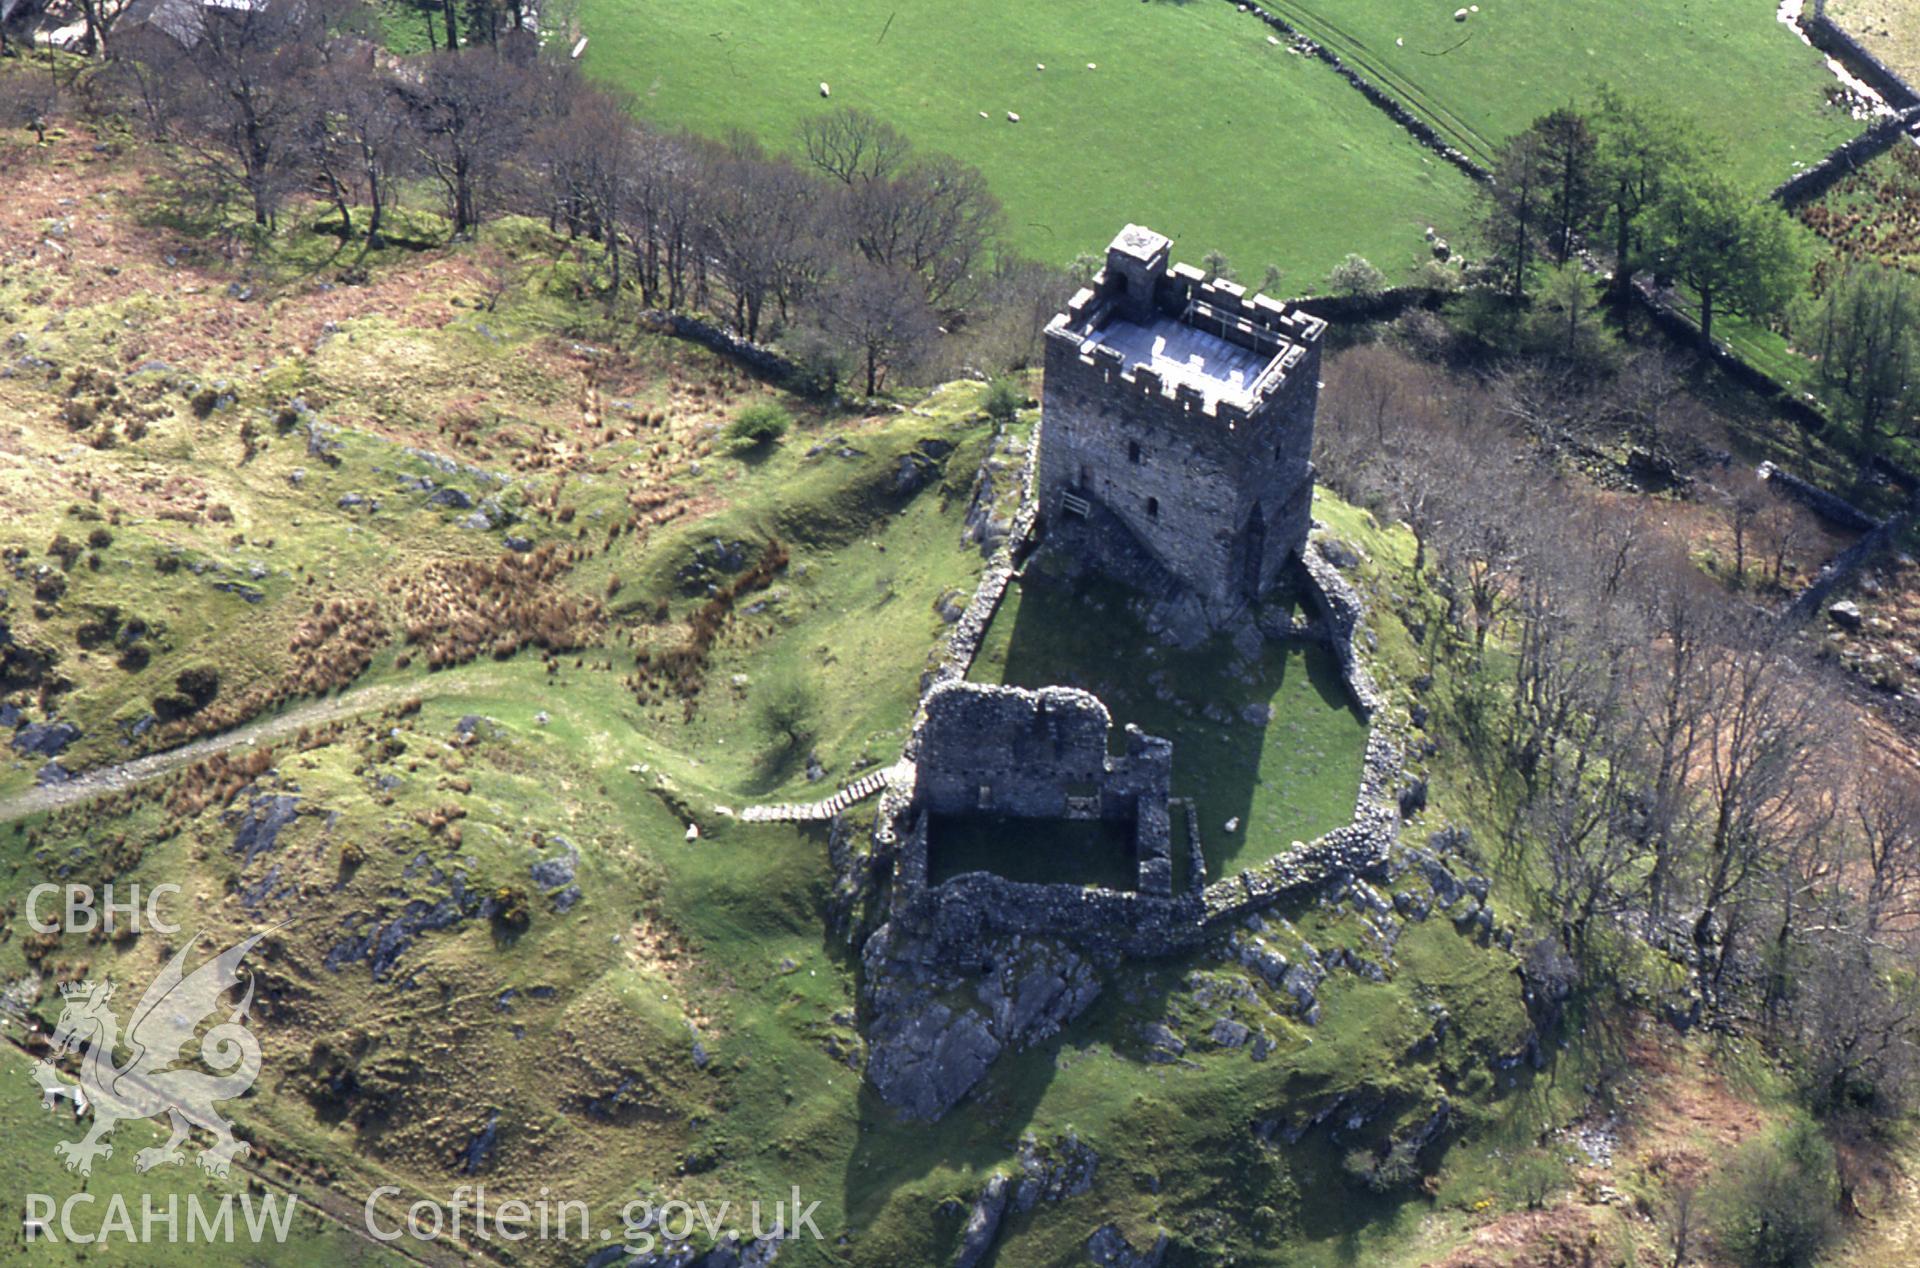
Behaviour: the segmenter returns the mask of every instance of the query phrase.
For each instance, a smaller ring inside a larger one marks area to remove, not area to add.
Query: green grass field
[[[1910,0],[1832,0],[1827,7],[1827,14],[1833,21],[1858,39],[1911,83],[1920,78],[1920,25],[1914,21],[1915,12]]]
[[[935,886],[965,872],[984,870],[1017,882],[1093,885],[1122,890],[1135,889],[1137,865],[1132,821],[1045,822],[994,817],[936,817],[930,826],[929,883]]]
[[[1224,635],[1192,651],[1164,647],[1151,636],[1137,614],[1138,600],[1121,586],[1100,580],[1069,581],[1050,575],[1038,560],[1028,567],[1026,580],[1010,590],[983,641],[972,677],[1027,687],[1064,683],[1092,689],[1111,710],[1116,728],[1130,722],[1174,742],[1173,795],[1195,799],[1209,877],[1218,879],[1346,823],[1352,817],[1367,726],[1346,698],[1332,655],[1319,645],[1263,645],[1257,662],[1241,662]],[[1272,712],[1264,723],[1248,712],[1263,706]]]
[[[1486,163],[1501,140],[1549,110],[1588,99],[1601,82],[1688,118],[1727,146],[1730,174],[1763,191],[1860,130],[1861,125],[1825,101],[1834,82],[1818,54],[1777,21],[1772,0],[1690,0],[1658,7],[1622,1],[1574,6],[1490,0],[1462,22],[1453,19],[1456,6],[1432,0],[1361,0],[1343,5],[1324,0],[1272,0],[1272,9],[1417,110],[1461,148]]]
[[[645,4],[590,0],[580,8],[588,71],[633,92],[643,117],[717,136],[744,125],[776,149],[793,149],[800,120],[846,104],[872,111],[902,130],[923,149],[947,152],[982,169],[1006,207],[1014,244],[1033,256],[1056,264],[1104,247],[1122,224],[1141,221],[1173,236],[1184,259],[1220,248],[1247,278],[1277,262],[1294,292],[1316,289],[1329,268],[1353,250],[1395,274],[1425,258],[1424,227],[1463,230],[1472,187],[1458,172],[1418,145],[1327,67],[1267,42],[1267,29],[1222,4],[1126,4],[1095,0],[1053,0],[1043,5],[987,0],[962,5],[894,0],[844,0],[827,13],[796,0],[652,0]]]
[[[1465,229],[1472,186],[1404,133],[1326,66],[1268,42],[1269,27],[1221,3],[1127,4],[1061,0],[1039,6],[992,0],[963,5],[846,0],[829,17],[799,0],[656,0],[644,5],[588,0],[580,8],[590,73],[633,92],[642,116],[717,136],[743,126],[777,149],[791,148],[801,119],[846,104],[874,111],[920,144],[980,166],[1006,205],[1015,244],[1052,263],[1103,247],[1119,224],[1138,220],[1173,235],[1188,259],[1217,247],[1248,277],[1277,262],[1295,293],[1315,289],[1330,266],[1354,250],[1397,275],[1424,256],[1424,227],[1455,236]],[[1276,9],[1406,102],[1483,163],[1502,139],[1547,110],[1588,97],[1602,81],[1688,116],[1728,144],[1733,172],[1758,189],[1772,186],[1861,127],[1824,100],[1832,81],[1817,55],[1777,22],[1767,0],[1703,0],[1652,9],[1623,2],[1582,8],[1492,3],[1459,24],[1446,4],[1377,0],[1336,8],[1323,0],[1280,0]]]

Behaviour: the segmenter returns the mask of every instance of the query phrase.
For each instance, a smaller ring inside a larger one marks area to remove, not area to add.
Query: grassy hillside
[[[1486,162],[1502,140],[1553,108],[1580,102],[1602,83],[1692,120],[1729,148],[1729,174],[1763,192],[1862,128],[1826,100],[1835,82],[1818,54],[1778,21],[1771,0],[1698,0],[1653,7],[1617,1],[1572,8],[1491,0],[1456,21],[1455,6],[1400,0],[1370,0],[1338,5],[1322,0],[1273,0],[1272,10],[1333,49],[1419,112],[1463,149]]]
[[[1567,1193],[1547,1233],[1629,1254],[1642,1232],[1599,1191],[1653,1194],[1677,1150],[1722,1151],[1777,1111],[1765,1069],[1732,1090],[1700,1046],[1576,1025],[1539,1051],[1517,971],[1526,940],[1519,880],[1498,876],[1484,922],[1433,910],[1425,872],[1283,905],[1178,958],[1102,965],[1100,998],[1061,1033],[1001,1057],[964,1103],[937,1124],[900,1122],[863,1081],[861,966],[839,896],[860,865],[837,869],[825,826],[747,825],[741,807],[818,796],[899,752],[925,667],[983,562],[964,532],[982,462],[1028,437],[1034,416],[989,421],[978,384],[957,383],[873,415],[788,397],[701,350],[604,320],[577,288],[580,247],[513,220],[453,247],[427,235],[364,258],[339,257],[302,211],[256,253],[229,261],[207,232],[164,218],[158,171],[112,138],[70,133],[21,160],[0,223],[0,546],[6,547],[7,703],[82,731],[58,760],[78,771],[323,698],[333,711],[298,730],[65,809],[0,820],[0,986],[44,1031],[60,1016],[59,984],[91,977],[145,983],[176,946],[166,935],[34,934],[21,897],[39,882],[183,887],[170,917],[218,942],[284,922],[256,951],[254,1020],[266,1067],[250,1094],[226,1107],[257,1151],[246,1183],[306,1196],[296,1253],[42,1247],[32,1262],[335,1262],[378,1257],[348,1229],[377,1185],[397,1188],[384,1214],[484,1181],[494,1202],[555,1190],[611,1230],[632,1200],[816,1200],[824,1240],[787,1247],[781,1265],[950,1262],[972,1203],[992,1173],[1035,1177],[1038,1197],[1008,1214],[994,1264],[1084,1263],[1090,1235],[1110,1223],[1139,1248],[1167,1231],[1169,1264],[1413,1264],[1528,1240],[1542,1193]],[[1052,586],[1039,568],[999,614],[980,674],[1088,681],[1128,717],[1176,735],[1178,789],[1199,798],[1210,863],[1224,871],[1251,842],[1313,836],[1348,811],[1361,731],[1314,650],[1263,645],[1258,655],[1145,653],[1125,596]],[[1411,537],[1324,497],[1314,514],[1354,550],[1385,687],[1401,710],[1432,665],[1409,631],[1438,623],[1438,599],[1411,575]],[[1433,799],[1407,838],[1497,821],[1457,718],[1481,689],[1444,667],[1429,687]],[[40,1111],[8,1054],[0,1127],[19,1135],[4,1190],[76,1193],[51,1146],[76,1132]],[[1559,1133],[1597,1108],[1588,1088],[1619,1096],[1622,1148],[1604,1175]],[[747,405],[771,399],[798,416],[779,444],[741,451],[721,431]],[[768,687],[795,678],[812,693],[801,743],[771,732],[759,707]],[[515,1264],[577,1265],[608,1245],[594,1238],[516,1244]],[[151,1131],[129,1123],[92,1186],[137,1192],[125,1168]],[[44,761],[17,755],[0,785],[4,805],[41,776]],[[1311,978],[1312,1009],[1273,967],[1282,958]],[[1166,668],[1125,682],[1113,662],[1132,653]],[[428,1257],[506,1260],[500,1248],[447,1246]],[[184,1168],[151,1178],[161,1195],[202,1184]]]
[[[99,975],[144,982],[169,950],[161,936],[32,935],[19,896],[41,881],[183,886],[179,920],[216,941],[292,917],[259,951],[256,1016],[267,1072],[232,1111],[274,1184],[351,1214],[379,1184],[440,1201],[478,1176],[501,1198],[562,1184],[606,1228],[634,1198],[818,1198],[828,1243],[792,1246],[781,1262],[891,1264],[946,1259],[984,1176],[1053,1151],[1093,1150],[1096,1178],[1011,1219],[1001,1264],[1068,1260],[1107,1221],[1144,1246],[1165,1225],[1190,1255],[1228,1244],[1258,1258],[1306,1242],[1403,1238],[1399,1202],[1366,1196],[1338,1215],[1298,1196],[1343,1180],[1339,1150],[1315,1137],[1281,1151],[1248,1136],[1246,1115],[1300,1122],[1344,1096],[1369,1104],[1367,1142],[1423,1122],[1437,1096],[1490,1096],[1485,1061],[1523,1046],[1526,1025],[1505,952],[1437,920],[1407,942],[1434,952],[1420,973],[1329,980],[1318,1026],[1240,960],[1248,930],[1183,961],[1114,969],[1098,1007],[1054,1040],[1002,1059],[967,1103],[936,1126],[898,1123],[863,1084],[856,958],[832,925],[825,830],[740,824],[740,806],[818,795],[898,751],[927,661],[983,561],[961,530],[995,427],[978,412],[978,385],[953,385],[888,415],[829,414],[796,399],[797,429],[771,448],[735,450],[718,429],[770,390],[698,350],[602,325],[572,301],[572,249],[520,221],[491,226],[479,244],[334,259],[302,220],[241,269],[153,213],[160,191],[143,163],[65,136],[35,158],[8,215],[36,230],[0,273],[10,647],[30,650],[7,694],[29,721],[70,721],[83,732],[58,758],[76,772],[336,692],[326,719],[130,790],[0,826],[7,899],[0,974],[45,1028],[59,1016],[55,983]],[[1235,724],[1216,740],[1220,762],[1278,794],[1237,809],[1268,834],[1309,836],[1344,811],[1359,729],[1308,656],[1287,654],[1247,688],[1328,732],[1326,754],[1261,749],[1261,731]],[[1345,905],[1291,909],[1261,937],[1277,950],[1371,946],[1369,923]],[[764,685],[794,675],[816,695],[804,747],[770,736],[757,715]],[[1430,1028],[1429,1001],[1458,989],[1467,1016],[1416,1062],[1394,1056]],[[16,1164],[24,1184],[70,1193],[48,1138]],[[1269,1036],[1268,1060],[1208,1040],[1224,1013]],[[1145,1058],[1146,1024],[1185,1035],[1193,1056],[1170,1068]],[[219,671],[212,697],[161,704],[196,666]],[[526,1245],[523,1263],[578,1263],[581,1244]],[[42,776],[24,756],[5,773],[10,794]],[[1323,755],[1331,764],[1319,793],[1293,779]],[[1233,811],[1201,788],[1207,816]]]
[[[1463,229],[1470,182],[1407,136],[1323,65],[1268,42],[1266,29],[1222,4],[1118,4],[1095,0],[1058,0],[1041,6],[997,0],[962,5],[859,0],[834,6],[831,14],[794,0],[667,0],[639,5],[588,0],[579,17],[591,43],[583,64],[596,76],[630,90],[643,117],[718,135],[743,126],[777,149],[792,149],[801,119],[845,104],[871,110],[928,150],[944,151],[981,168],[1008,211],[1012,241],[1027,254],[1056,264],[1104,247],[1120,224],[1142,222],[1176,238],[1185,259],[1220,249],[1251,279],[1276,262],[1296,290],[1316,289],[1331,266],[1354,250],[1396,274],[1425,258],[1424,228]]]

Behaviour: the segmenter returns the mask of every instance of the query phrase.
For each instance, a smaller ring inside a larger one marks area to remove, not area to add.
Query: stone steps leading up
[[[853,805],[877,793],[888,785],[890,772],[885,769],[867,774],[823,801],[748,807],[741,812],[740,819],[745,822],[807,822],[828,820]]]

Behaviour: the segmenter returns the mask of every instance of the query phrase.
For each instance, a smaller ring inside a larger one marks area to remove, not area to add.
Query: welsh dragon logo
[[[51,1064],[40,1060],[34,1072],[48,1110],[62,1095],[75,1101],[77,1113],[92,1112],[92,1127],[81,1140],[57,1142],[55,1149],[70,1171],[89,1176],[96,1157],[111,1157],[113,1147],[106,1139],[118,1122],[167,1115],[172,1133],[162,1146],[140,1150],[135,1159],[139,1171],[184,1160],[180,1149],[193,1125],[213,1133],[216,1142],[196,1155],[202,1170],[226,1177],[231,1160],[250,1151],[215,1109],[215,1103],[238,1097],[254,1083],[262,1064],[257,1039],[244,1025],[254,989],[249,973],[244,996],[225,1022],[213,1025],[199,1039],[198,1056],[215,1074],[175,1066],[184,1061],[201,1022],[217,1012],[223,995],[241,985],[238,963],[272,928],[251,936],[186,973],[185,960],[201,936],[191,937],[151,984],[130,1015],[124,1035],[109,1004],[116,987],[110,982],[84,981],[61,989],[65,1004],[51,1041],[56,1052],[81,1054],[78,1086],[65,1082]],[[124,1063],[114,1064],[122,1048],[131,1053]]]

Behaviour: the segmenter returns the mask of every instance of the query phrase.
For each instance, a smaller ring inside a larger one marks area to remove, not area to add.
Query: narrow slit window
[[[1151,518],[1157,518],[1159,514],[1159,504],[1157,498],[1149,497],[1146,504],[1147,515]]]
[[[1128,456],[1131,463],[1138,465],[1141,461],[1141,449],[1138,441],[1131,441],[1129,444]]]

